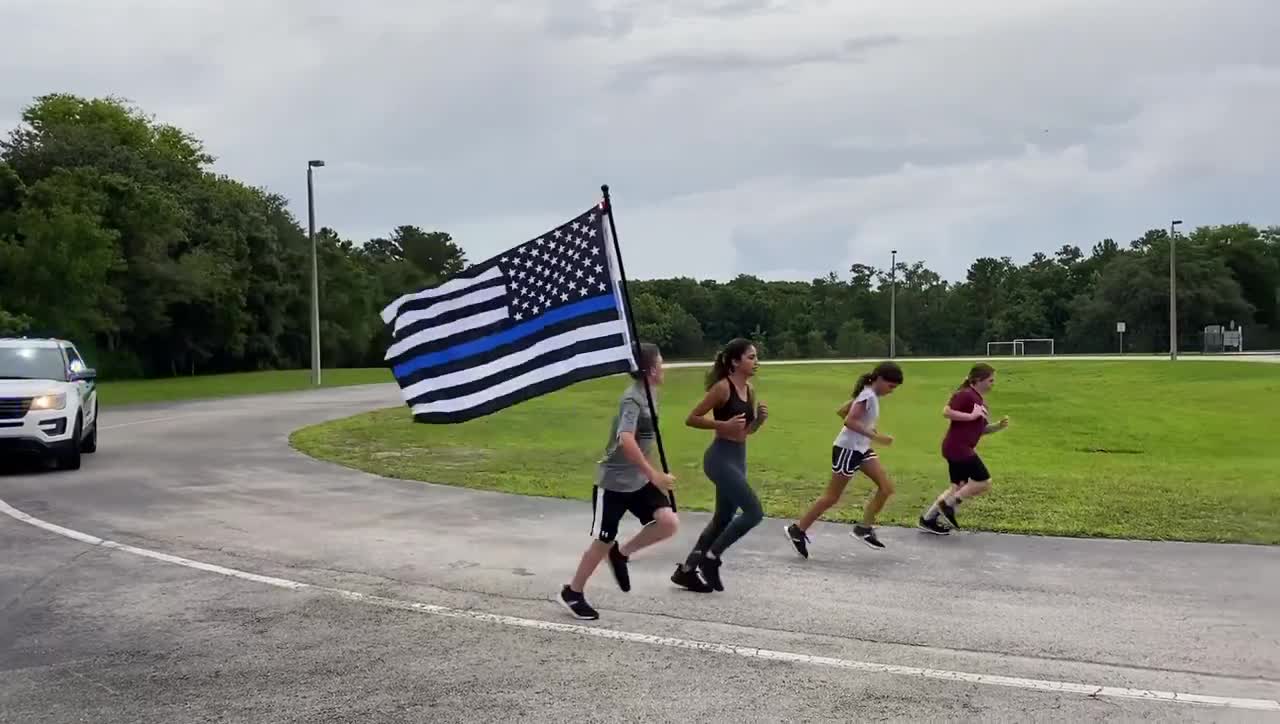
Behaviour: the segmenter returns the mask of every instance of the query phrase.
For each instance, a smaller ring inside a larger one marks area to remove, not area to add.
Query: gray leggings
[[[713,516],[703,531],[686,561],[688,567],[695,566],[705,550],[719,558],[725,550],[763,520],[763,511],[758,498],[748,484],[746,470],[746,445],[742,443],[715,438],[704,454],[703,471],[716,487],[716,502]],[[735,517],[738,508],[743,512]]]

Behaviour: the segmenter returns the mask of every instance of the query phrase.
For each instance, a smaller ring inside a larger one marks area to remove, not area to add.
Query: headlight
[[[45,395],[33,398],[30,410],[60,410],[65,408],[66,402],[66,395],[62,393],[57,394]]]

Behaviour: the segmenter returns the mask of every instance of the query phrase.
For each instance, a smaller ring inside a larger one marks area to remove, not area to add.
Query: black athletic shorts
[[[666,493],[649,481],[644,487],[632,492],[622,492],[602,489],[593,485],[593,518],[591,535],[606,543],[614,541],[617,535],[620,522],[625,512],[630,512],[644,525],[650,524],[655,518],[656,511],[664,507],[670,507],[671,503]]]
[[[851,478],[865,461],[877,458],[876,452],[870,448],[864,452],[841,447],[833,444],[831,466],[832,472]]]
[[[962,460],[948,460],[950,479],[953,485],[962,485],[968,481],[983,482],[990,480],[990,474],[979,456],[975,455],[973,457]]]

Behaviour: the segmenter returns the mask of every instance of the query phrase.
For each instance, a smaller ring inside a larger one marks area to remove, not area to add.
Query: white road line
[[[138,425],[155,423],[208,415],[210,413],[194,413],[188,414],[158,418],[153,418],[123,423],[101,426],[103,430],[115,429],[120,428]]]
[[[53,533],[95,546],[100,546],[194,569],[292,590],[314,590],[361,603],[455,619],[466,619],[520,628],[576,634],[618,641],[738,656],[746,658],[820,666],[869,673],[888,674],[1057,693],[1261,711],[1280,712],[1280,701],[1109,686],[984,674],[857,661],[727,644],[642,634],[596,627],[515,617],[390,598],[256,574],[110,541],[41,520],[19,510],[0,500],[0,511],[15,519]]]

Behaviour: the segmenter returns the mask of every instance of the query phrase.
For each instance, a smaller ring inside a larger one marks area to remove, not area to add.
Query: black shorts
[[[671,503],[667,494],[650,482],[643,487],[633,492],[621,492],[603,489],[593,485],[593,518],[591,535],[606,543],[614,541],[617,535],[620,522],[625,512],[631,512],[644,526],[652,523],[658,510],[664,507],[670,507]]]
[[[873,448],[863,452],[841,447],[833,444],[831,467],[833,473],[851,478],[864,462],[878,457]]]
[[[981,458],[975,455],[973,457],[962,460],[948,460],[950,479],[953,485],[962,485],[968,481],[981,482],[990,481],[990,475]]]

